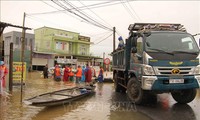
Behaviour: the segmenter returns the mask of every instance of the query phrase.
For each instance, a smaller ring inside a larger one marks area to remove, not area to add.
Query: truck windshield
[[[185,33],[181,33],[167,32],[152,32],[152,34],[146,38],[146,43],[149,43],[145,45],[145,50],[148,52],[158,52],[162,51],[176,53],[181,53],[185,52],[190,53],[199,52],[199,49],[196,43],[194,38],[189,34]]]

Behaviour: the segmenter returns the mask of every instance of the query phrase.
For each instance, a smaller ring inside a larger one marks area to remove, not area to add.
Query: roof
[[[33,30],[45,29],[43,28],[45,28],[57,30],[69,32],[79,34],[81,34],[76,32],[65,30],[57,28],[50,27],[44,26],[45,27],[41,27]]]

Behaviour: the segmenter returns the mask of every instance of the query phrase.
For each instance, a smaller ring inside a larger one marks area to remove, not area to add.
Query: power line
[[[139,17],[130,3],[129,0],[126,0],[129,6],[134,13],[137,19],[139,19],[139,21],[142,21],[140,17]]]
[[[48,20],[36,17],[37,16],[33,16],[27,15],[27,18],[31,19],[37,22],[43,24],[41,23],[49,24],[57,26],[59,26],[59,28],[67,29],[71,29],[71,31],[78,31],[78,30],[73,28],[69,28],[66,26],[61,25],[54,22],[52,22]],[[51,27],[50,25],[49,27]]]
[[[99,37],[95,36],[96,40],[92,41],[95,42],[97,42],[95,41],[99,42],[99,39],[104,39],[106,35],[107,37],[108,33],[110,36],[111,32],[110,31],[108,32],[103,35]]]
[[[59,9],[51,5],[43,0],[41,0],[42,2],[51,7],[58,10],[59,12],[60,10]]]
[[[122,4],[125,9],[130,15],[134,20],[134,16],[130,9],[127,7],[125,3],[122,3]]]
[[[88,5],[86,6],[76,7],[80,9],[78,10],[84,10],[90,8],[88,9],[92,9],[96,8],[109,6],[119,4],[121,4],[121,2],[117,1],[108,1],[110,2],[105,2],[94,4]],[[62,12],[66,12],[66,10],[60,10],[46,2],[43,1],[45,0],[40,0],[49,6],[55,9],[57,9],[57,11],[53,11],[40,13],[32,13],[28,15],[36,15],[49,14],[53,14]],[[68,9],[71,11],[72,11],[75,9],[73,8]]]
[[[100,19],[111,27],[113,27],[111,25],[104,20],[94,12],[88,7],[79,0],[78,1],[89,10]]]
[[[84,13],[77,9],[77,7],[76,7],[68,1],[69,2],[63,1],[63,2],[72,8],[73,8],[78,12],[74,12],[70,10],[68,9],[70,8],[68,8],[59,1],[57,0],[58,1],[52,0],[52,2],[53,2],[57,5],[69,12],[77,16],[82,19],[86,22],[93,25],[101,28],[107,30],[113,30],[101,24],[94,20]],[[80,15],[81,14],[83,15]]]
[[[67,1],[68,5],[72,6],[71,7],[76,9],[77,11],[78,12],[84,16],[88,19],[89,19],[96,24],[106,29],[111,30],[111,29],[100,23],[93,19],[91,19],[93,18],[82,11],[81,12],[78,8],[68,1],[68,3]]]
[[[111,34],[105,38],[97,43],[93,45],[96,45],[100,43],[105,40],[111,36],[113,35]]]
[[[104,32],[96,34],[90,35],[91,37],[95,37],[93,36],[97,37],[98,35],[107,34],[105,33],[110,33],[110,31],[105,31],[107,32]]]
[[[72,14],[67,14],[66,10],[61,10],[52,5],[48,3],[43,0],[41,0],[42,2],[51,7],[59,11],[44,12],[42,13],[30,13],[27,15],[33,15],[31,16],[36,15],[40,15],[49,14],[60,13],[61,12],[66,14],[72,17],[76,17],[71,15]],[[77,17],[75,18],[81,21],[81,19],[80,19]]]

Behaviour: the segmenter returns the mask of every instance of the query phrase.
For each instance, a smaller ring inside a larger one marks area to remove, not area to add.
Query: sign
[[[79,36],[79,40],[82,41],[90,42],[90,37],[83,36]]]
[[[57,58],[57,63],[68,64],[76,64],[77,63],[77,59],[67,59],[61,58]]]
[[[110,65],[110,59],[109,58],[105,58],[104,60],[104,64],[108,65],[109,63]]]
[[[95,62],[103,62],[103,59],[95,59]]]
[[[16,81],[21,81],[22,73],[22,62],[13,62],[13,80]],[[23,80],[25,80],[26,76],[26,62],[24,62],[23,69]]]

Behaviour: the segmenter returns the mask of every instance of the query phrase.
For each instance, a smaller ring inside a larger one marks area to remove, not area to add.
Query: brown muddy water
[[[13,91],[9,97],[0,96],[0,120],[68,120],[125,120],[151,120],[151,118],[144,114],[138,111],[135,105],[129,103],[126,99],[126,95],[117,95],[121,93],[114,93],[113,83],[107,83],[99,84],[101,83],[96,83],[95,95],[91,96],[75,101],[71,103],[59,106],[51,107],[39,107],[31,106],[24,104],[21,100],[21,90],[20,86],[14,86]],[[65,88],[74,87],[69,85],[62,82],[57,82],[50,78],[48,79],[42,79],[40,72],[32,72],[28,73],[23,90],[23,100],[40,94],[48,92]]]

